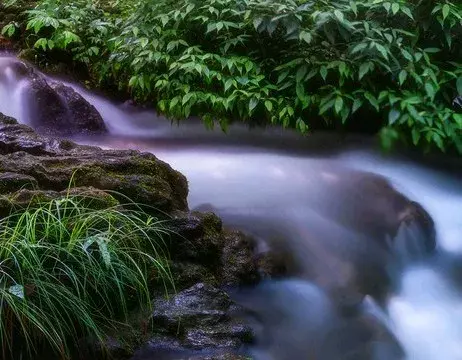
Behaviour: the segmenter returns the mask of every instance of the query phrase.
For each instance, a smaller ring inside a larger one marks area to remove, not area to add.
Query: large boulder
[[[187,210],[187,182],[183,175],[175,171],[167,164],[159,160],[152,154],[133,151],[117,151],[103,150],[96,147],[80,146],[70,141],[40,136],[27,126],[18,124],[12,119],[1,115],[0,120],[0,171],[8,174],[3,174],[1,181],[3,189],[9,190],[2,195],[14,199],[13,192],[26,184],[41,191],[51,191],[60,192],[71,186],[76,187],[93,187],[100,190],[109,191],[122,202],[126,202],[127,197],[138,203],[144,204],[158,211]]]

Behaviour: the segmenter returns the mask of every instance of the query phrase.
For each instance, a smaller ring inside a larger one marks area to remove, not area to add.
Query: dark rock
[[[82,146],[75,144],[68,140],[60,140],[49,137],[44,137],[37,134],[30,128],[13,122],[11,118],[0,115],[0,172],[5,172],[18,174],[22,177],[22,181],[31,181],[34,187],[41,191],[53,191],[60,192],[66,190],[70,186],[84,188],[90,187],[104,191],[110,191],[112,196],[124,204],[130,199],[136,202],[147,206],[153,211],[157,212],[161,211],[186,210],[187,183],[185,177],[175,171],[167,164],[157,159],[154,155],[135,151],[121,151],[103,150],[96,147]]]
[[[221,262],[222,273],[220,277],[223,284],[227,285],[242,284],[250,284],[258,282],[260,280],[260,276],[256,257],[255,256],[255,240],[238,231],[225,231],[224,244]]]
[[[221,220],[214,213],[202,213],[194,212],[192,213],[179,213],[175,215],[170,223],[170,227],[175,235],[171,242],[171,251],[175,260],[186,261],[192,261],[207,264],[207,266],[217,268],[220,262],[221,251],[223,247],[222,228]]]
[[[196,351],[204,352],[211,351],[212,353],[218,349],[226,349],[233,350],[239,348],[241,344],[249,341],[252,335],[249,329],[238,322],[230,315],[234,305],[225,292],[207,284],[200,283],[175,295],[170,300],[158,299],[154,304],[154,311],[152,315],[152,327],[164,336],[161,341],[157,338],[153,338],[140,352],[144,354],[142,358],[148,358],[148,353],[152,356],[161,349],[166,352],[188,351],[192,355],[198,355]],[[166,343],[165,339],[170,339]]]
[[[24,189],[32,189],[37,188],[38,185],[36,179],[31,176],[20,174],[8,172],[3,172],[5,173],[0,173],[0,193],[10,193]]]
[[[220,280],[216,273],[214,269],[211,270],[207,264],[202,264],[193,262],[177,261],[170,261],[169,267],[172,277],[173,282],[177,288],[184,289],[192,286],[200,282],[205,282],[209,284],[216,285],[220,284]]]
[[[8,67],[14,71],[16,76],[28,82],[24,92],[24,100],[26,103],[23,107],[28,111],[25,115],[25,119],[37,132],[45,134],[58,134],[61,136],[66,136],[78,134],[99,134],[107,132],[106,126],[101,116],[94,106],[89,103],[78,93],[71,88],[58,81],[52,80],[39,73],[31,66],[12,57],[2,59],[2,62],[7,62]]]
[[[70,135],[78,133],[103,133],[107,131],[106,127],[102,118],[94,106],[90,105],[82,96],[69,87],[57,82],[51,82],[31,68],[28,75],[29,85],[27,91],[29,98],[29,119],[33,127],[38,131],[42,133],[57,133],[61,135]]]
[[[309,200],[315,210],[323,216],[341,224],[351,230],[357,232],[378,243],[383,247],[390,250],[390,244],[387,239],[395,239],[402,224],[414,224],[421,229],[424,236],[421,240],[422,249],[429,253],[433,252],[436,246],[436,235],[433,221],[430,216],[421,205],[411,200],[398,191],[386,178],[376,174],[338,167],[334,169],[324,169],[321,173],[322,182],[317,188],[312,189]]]
[[[214,274],[221,285],[237,285],[255,283],[261,278],[257,264],[257,259],[254,255],[254,240],[242,232],[223,230],[221,219],[211,212],[205,213],[194,212],[190,213],[177,212],[170,223],[171,228],[174,234],[171,239],[169,248],[172,258],[176,263],[173,273],[177,279],[197,279],[200,273],[204,273],[205,269]],[[200,263],[200,267],[193,265]],[[194,282],[188,282],[190,286]]]
[[[71,121],[71,125],[74,130],[73,132],[82,132],[94,134],[105,133],[107,129],[101,116],[93,105],[90,105],[82,96],[69,86],[54,82],[50,84],[52,89],[65,101]]]

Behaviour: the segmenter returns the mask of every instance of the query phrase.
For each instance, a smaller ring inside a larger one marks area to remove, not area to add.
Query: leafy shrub
[[[45,50],[56,47],[71,51],[77,60],[86,63],[101,83],[117,83],[121,90],[129,90],[136,99],[154,102],[160,111],[174,118],[185,118],[192,114],[201,116],[210,127],[216,119],[223,125],[234,119],[256,121],[261,119],[305,132],[310,128],[351,125],[355,128],[382,128],[382,138],[387,146],[397,139],[430,148],[455,148],[462,153],[462,115],[455,113],[451,106],[453,99],[462,93],[462,68],[458,62],[462,54],[462,5],[448,0],[308,0],[155,0],[121,1],[101,6],[90,0],[63,1],[43,0],[32,10],[27,28],[37,36],[36,46]]]
[[[160,277],[169,282],[170,277],[162,250],[162,238],[164,231],[160,222],[138,210],[123,210],[116,208],[93,210],[88,197],[68,197],[43,203],[0,220],[0,341],[3,357],[10,351],[18,358],[33,356],[38,347],[44,344],[65,357],[74,349],[78,339],[87,336],[102,340],[107,331],[119,326],[133,305],[149,306],[150,298],[147,282],[153,277]]]

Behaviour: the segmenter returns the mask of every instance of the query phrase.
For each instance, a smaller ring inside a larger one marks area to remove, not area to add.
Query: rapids
[[[436,224],[438,248],[436,256],[422,263],[411,264],[398,274],[400,289],[388,298],[384,310],[371,300],[366,301],[364,311],[385,325],[398,339],[405,351],[407,360],[462,360],[462,213],[462,187],[461,174],[444,173],[401,156],[383,156],[375,148],[372,140],[353,135],[341,140],[338,136],[318,134],[305,138],[287,131],[249,129],[240,125],[231,126],[229,134],[224,134],[218,129],[209,132],[194,118],[176,126],[150,110],[141,110],[114,103],[73,84],[69,83],[100,112],[109,130],[108,136],[77,138],[77,142],[119,149],[131,148],[151,152],[187,176],[190,189],[189,202],[190,208],[211,207],[229,224],[248,231],[261,238],[277,235],[294,244],[300,256],[318,262],[320,271],[339,271],[325,267],[323,261],[309,256],[298,245],[305,234],[318,228],[320,232],[328,230],[343,240],[342,245],[335,241],[327,246],[331,252],[357,249],[356,237],[336,224],[322,219],[311,204],[320,182],[328,180],[330,175],[326,168],[344,167],[368,171],[386,176],[401,193],[423,205],[433,218]],[[303,352],[316,353],[316,360],[361,359],[325,349],[345,346],[338,342],[326,344],[316,341],[322,331],[331,331],[340,320],[334,317],[326,296],[312,284],[302,279],[266,283],[246,296],[238,295],[241,301],[258,308],[264,319],[261,334],[265,344],[250,351],[257,360],[298,360]],[[29,105],[23,96],[27,83],[15,74],[11,65],[16,59],[0,56],[0,111],[26,124]],[[377,343],[372,350],[376,360],[394,359],[394,349]],[[354,328],[347,324],[341,335],[355,342]],[[372,249],[361,249],[364,262],[375,256]]]

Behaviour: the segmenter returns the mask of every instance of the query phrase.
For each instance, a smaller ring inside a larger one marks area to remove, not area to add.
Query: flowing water
[[[399,339],[408,360],[462,360],[462,284],[458,281],[462,280],[462,186],[460,174],[449,175],[402,158],[384,157],[374,149],[369,140],[352,136],[341,142],[337,137],[321,134],[305,139],[295,134],[278,130],[249,130],[243,126],[233,126],[227,135],[217,131],[206,131],[197,120],[191,119],[178,126],[167,121],[150,110],[139,110],[116,104],[73,85],[102,115],[110,132],[107,136],[77,139],[80,143],[94,144],[108,148],[131,148],[152,152],[188,177],[190,191],[189,200],[190,208],[214,209],[226,223],[245,230],[263,239],[273,238],[291,243],[295,261],[301,264],[302,274],[307,263],[315,268],[322,282],[327,273],[327,282],[344,282],[342,276],[350,272],[349,264],[339,263],[332,267],[327,259],[336,254],[361,263],[366,271],[386,256],[374,246],[370,246],[353,232],[325,216],[320,209],[322,184],[343,181],[350,168],[384,175],[401,193],[423,205],[435,221],[438,246],[437,255],[423,262],[411,264],[399,273],[399,290],[386,298],[384,310],[368,297],[362,304],[361,315],[372,317]],[[250,307],[257,307],[263,319],[260,339],[266,339],[252,351],[256,359],[268,360],[305,359],[304,354],[316,354],[316,360],[363,359],[360,354],[347,357],[349,348],[338,339],[351,342],[357,341],[355,324],[337,318],[326,294],[301,276],[297,279],[264,283],[259,289],[239,298]],[[0,111],[27,123],[27,105],[22,94],[27,84],[14,74],[10,58],[0,58]],[[379,341],[370,350],[376,360],[388,360],[398,358],[394,347]],[[318,234],[322,237],[322,245],[311,240],[309,250],[305,245],[309,234]],[[397,244],[406,250],[420,241],[417,232],[410,244]],[[336,338],[321,336],[343,329]],[[361,187],[352,191],[352,196],[361,196]]]

